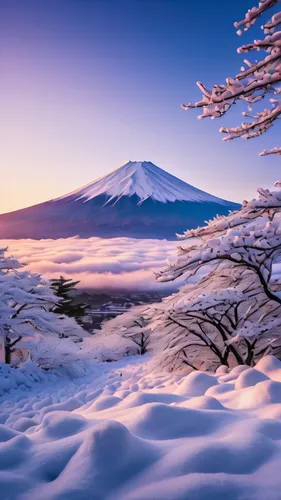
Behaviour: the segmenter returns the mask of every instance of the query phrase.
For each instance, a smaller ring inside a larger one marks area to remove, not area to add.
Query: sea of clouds
[[[19,240],[1,240],[0,247],[8,247],[8,252],[28,267],[30,271],[41,274],[47,278],[55,278],[61,275],[80,281],[83,288],[104,289],[159,290],[177,288],[181,283],[170,283],[164,284],[156,282],[154,272],[167,267],[167,262],[172,262],[176,259],[178,242],[176,241],[123,238],[104,239],[95,237],[84,239],[77,237],[53,240],[52,239],[38,240],[27,239]]]

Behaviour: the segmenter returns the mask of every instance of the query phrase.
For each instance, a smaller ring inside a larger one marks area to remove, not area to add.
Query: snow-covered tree
[[[265,37],[242,46],[238,49],[238,53],[243,54],[254,52],[262,53],[263,57],[252,62],[244,58],[245,66],[241,66],[241,71],[233,77],[228,77],[225,84],[214,85],[212,89],[207,89],[203,82],[196,82],[203,95],[201,101],[182,105],[183,109],[187,110],[191,108],[202,108],[203,112],[198,118],[212,117],[212,119],[221,117],[235,104],[239,101],[245,101],[248,105],[248,112],[242,112],[249,120],[236,127],[229,128],[221,127],[220,132],[226,134],[225,141],[232,140],[236,138],[248,139],[262,135],[270,128],[281,115],[281,103],[280,99],[281,89],[278,85],[281,81],[281,13],[279,9],[262,27]],[[249,10],[243,20],[235,23],[239,35],[246,31],[267,11],[278,4],[281,0],[260,0],[259,5]],[[254,104],[266,98],[269,106],[253,115],[250,114]],[[281,155],[281,147],[275,147],[268,151],[262,151],[261,155],[275,154]]]
[[[217,263],[196,283],[187,283],[179,291],[164,299],[161,303],[133,308],[126,313],[104,324],[102,334],[114,337],[116,333],[129,341],[134,337],[145,340],[151,351],[156,354],[158,367],[171,371],[187,367],[197,370],[215,370],[220,364],[232,367],[238,364],[254,365],[264,354],[276,352],[276,348],[280,348],[281,305],[269,299],[260,286],[259,279],[252,270],[222,261]]]
[[[187,353],[186,360],[192,366],[202,349],[212,351],[213,356],[222,363],[227,363],[230,355],[239,363],[254,363],[257,357],[280,343],[281,310],[280,281],[273,271],[273,265],[281,259],[281,192],[279,181],[273,191],[258,189],[259,197],[249,202],[243,202],[242,209],[225,217],[218,217],[211,221],[204,227],[188,231],[181,237],[190,243],[179,247],[179,256],[176,262],[157,275],[159,281],[170,281],[184,275],[188,283],[177,293],[163,301],[163,306],[151,315],[151,322],[146,323],[152,331],[160,330],[167,343],[165,347],[174,363],[178,358],[182,359]],[[221,282],[223,275],[225,279]]]
[[[88,334],[72,319],[62,315],[60,316],[50,311],[50,307],[57,303],[57,298],[46,282],[38,275],[24,271],[18,261],[5,255],[6,249],[0,249],[0,339],[5,352],[5,362],[10,364],[12,355],[15,349],[26,348],[34,359],[44,364],[44,358],[62,359],[73,355],[74,351],[78,351],[78,346],[74,345]]]
[[[112,331],[126,337],[130,335],[143,335],[147,340],[150,350],[158,354],[158,360],[162,367],[172,370],[186,365],[195,369],[211,369],[221,364],[232,366],[236,364],[254,365],[259,358],[265,354],[280,351],[281,339],[281,310],[280,281],[273,268],[276,262],[280,261],[281,253],[281,184],[277,183],[274,191],[258,189],[259,198],[248,202],[244,201],[242,208],[226,217],[218,217],[211,221],[204,227],[187,231],[181,238],[186,240],[186,245],[179,246],[179,256],[176,262],[157,275],[159,281],[170,281],[185,276],[187,283],[178,292],[166,298],[159,304],[134,309],[105,325],[105,331]]]
[[[220,261],[225,261],[253,271],[260,280],[260,284],[268,298],[281,304],[281,298],[272,288],[274,281],[272,277],[272,267],[281,255],[281,221],[280,217],[281,207],[281,199],[280,182],[276,183],[277,190],[273,191],[258,189],[259,199],[248,202],[244,201],[240,211],[232,212],[229,216],[217,218],[209,222],[207,226],[186,232],[182,239],[195,239],[195,243],[185,247],[181,246],[178,252],[179,256],[177,262],[157,275],[159,281],[171,281],[184,274],[189,277],[197,273],[200,268],[208,266],[210,268],[211,264]]]
[[[259,281],[254,272],[225,262],[220,262],[197,283],[184,285],[178,292],[165,299],[151,315],[151,321],[145,325],[151,329],[150,343],[160,346],[160,364],[174,370],[182,365],[187,365],[194,369],[208,369],[215,368],[220,364],[231,366],[238,364],[253,365],[265,353],[272,352],[279,343],[280,336],[276,328],[281,326],[281,306],[267,297],[261,288]]]
[[[134,343],[138,349],[138,354],[142,355],[146,353],[148,348],[150,336],[150,332],[145,329],[147,321],[146,314],[147,306],[136,306],[129,311],[110,320],[103,323],[103,334],[110,335],[118,333],[119,336],[128,341],[128,351]]]

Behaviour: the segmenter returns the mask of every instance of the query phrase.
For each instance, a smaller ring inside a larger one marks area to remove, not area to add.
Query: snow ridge
[[[72,197],[75,201],[79,200],[86,202],[100,195],[105,195],[109,197],[106,204],[116,203],[124,196],[131,196],[136,195],[139,199],[139,204],[143,203],[147,198],[163,203],[179,201],[188,201],[204,203],[217,203],[223,205],[228,205],[228,201],[218,198],[192,186],[163,170],[150,162],[143,161],[135,162],[129,161],[117,169],[89,184],[71,193],[59,198],[62,199]]]

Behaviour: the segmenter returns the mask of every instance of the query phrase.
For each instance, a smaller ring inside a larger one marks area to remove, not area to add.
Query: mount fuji
[[[110,238],[115,237],[158,238],[175,239],[175,233],[181,233],[185,230],[202,225],[205,220],[212,218],[217,214],[224,215],[230,211],[238,209],[240,205],[216,197],[192,186],[163,170],[150,162],[130,162],[89,184],[73,192],[59,198],[6,214],[0,215],[0,238],[10,239],[29,238],[37,239],[50,238],[56,239],[78,235],[83,238],[94,236]]]

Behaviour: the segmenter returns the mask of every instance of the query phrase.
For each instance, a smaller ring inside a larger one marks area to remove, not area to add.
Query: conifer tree
[[[60,299],[58,303],[53,307],[52,311],[58,314],[63,314],[70,317],[74,318],[78,324],[82,324],[82,318],[85,314],[86,310],[89,306],[83,303],[76,303],[72,294],[72,292],[76,290],[76,287],[79,281],[72,281],[71,279],[67,279],[62,276],[58,279],[51,279],[51,288],[54,292],[56,296]]]

